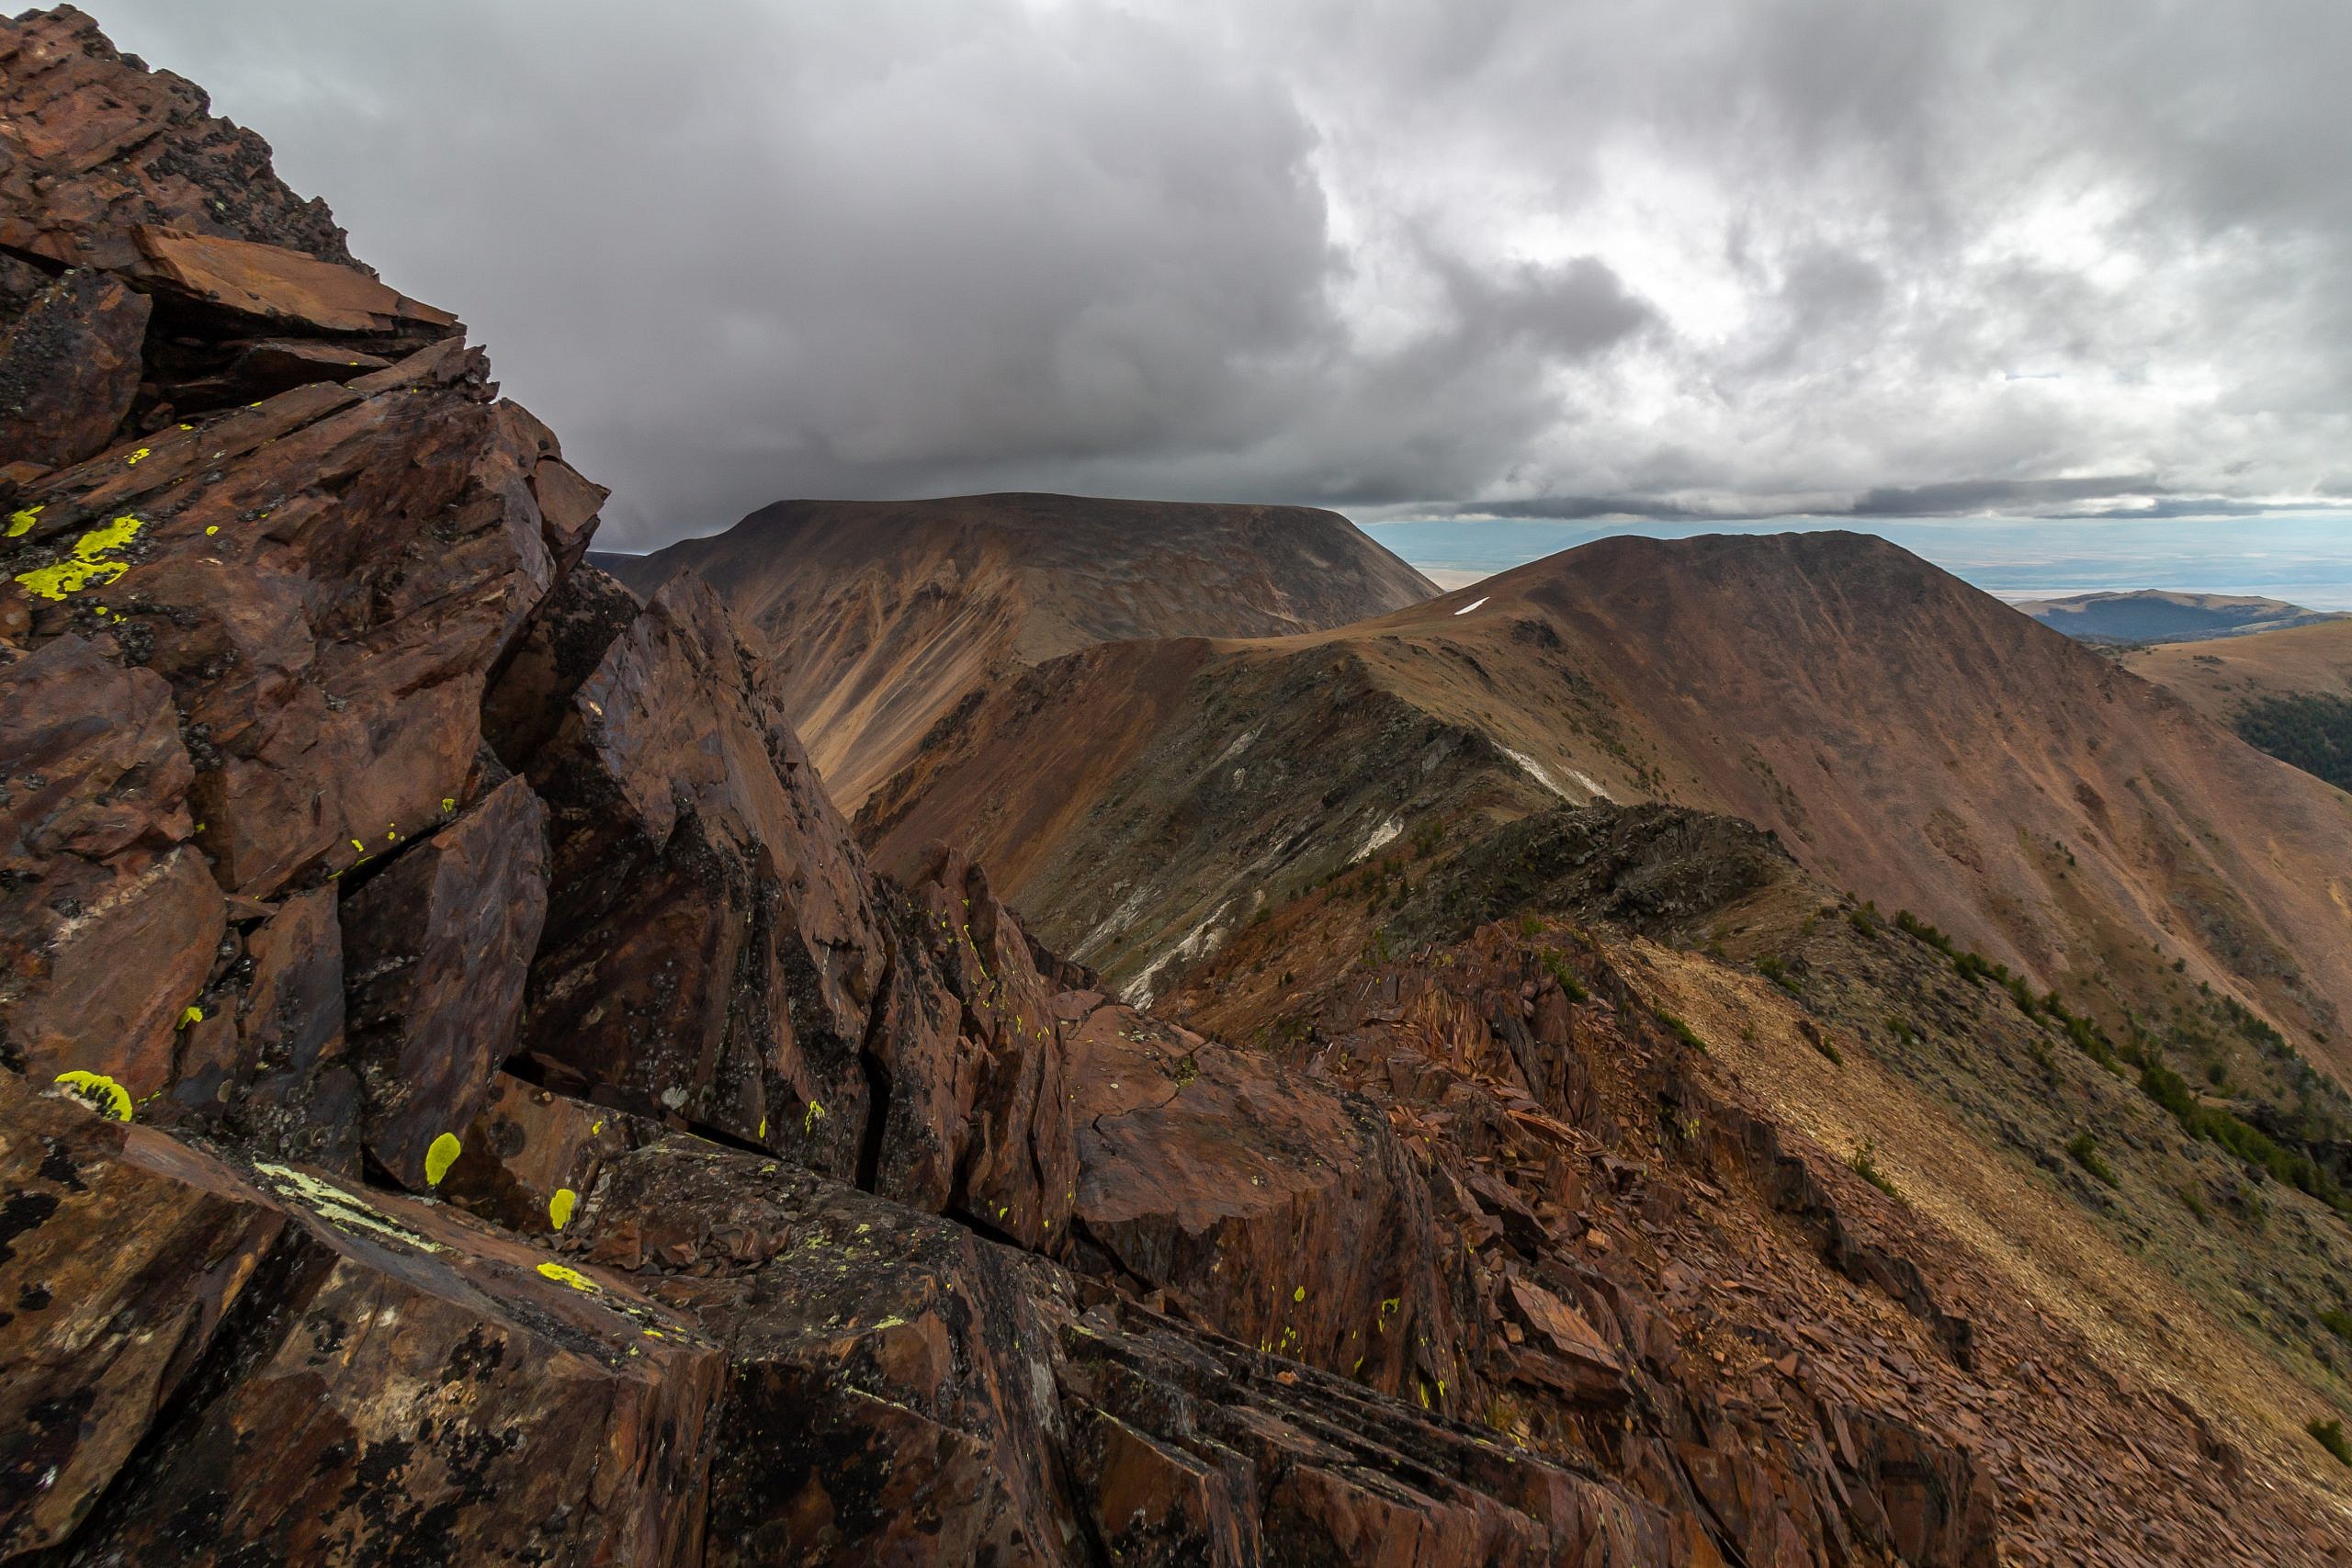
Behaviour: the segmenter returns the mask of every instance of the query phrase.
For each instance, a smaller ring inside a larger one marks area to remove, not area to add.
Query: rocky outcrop
[[[277,186],[257,144],[62,10],[0,24],[0,366],[55,368],[54,398],[0,408],[30,452],[5,470],[0,671],[0,1555],[58,1562],[990,1562],[1987,1564],[1996,1559],[1984,1431],[1953,1414],[1954,1356],[1922,1324],[1949,1296],[1888,1226],[1860,1223],[1838,1168],[1702,1094],[1690,1056],[1589,942],[1540,962],[1487,925],[1331,1001],[1321,1055],[1238,1051],[1102,996],[1091,974],[1043,950],[964,853],[910,848],[902,884],[870,868],[787,722],[783,677],[743,641],[718,592],[684,575],[640,603],[582,559],[603,497],[530,414],[500,398],[458,324],[353,264],[325,212]],[[1840,1275],[1804,1250],[1767,1280],[1826,1326],[1801,1356],[1764,1314],[1723,1310],[1680,1258],[1753,1269],[1791,1214],[1866,1259]],[[1702,1111],[1738,1135],[1678,1130]]]

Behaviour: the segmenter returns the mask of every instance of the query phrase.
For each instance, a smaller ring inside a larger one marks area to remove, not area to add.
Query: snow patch
[[[1359,863],[1398,837],[1404,831],[1401,818],[1392,816],[1375,824],[1363,843],[1351,858],[1349,864]]]
[[[1587,774],[1572,767],[1567,770],[1573,778],[1595,797],[1601,800],[1613,802],[1614,797]]]
[[[1159,976],[1172,964],[1188,962],[1214,952],[1220,945],[1225,933],[1219,925],[1232,902],[1229,898],[1119,991],[1121,1000],[1139,1009],[1148,1008],[1153,999]]]
[[[1488,602],[1487,597],[1483,596],[1452,613],[1457,616],[1464,615],[1475,611]]]
[[[1505,746],[1500,748],[1531,776],[1546,788],[1565,800],[1574,800],[1568,791],[1532,758],[1513,749]]]

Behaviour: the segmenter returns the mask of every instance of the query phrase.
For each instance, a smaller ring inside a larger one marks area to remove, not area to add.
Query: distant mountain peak
[[[2015,608],[2076,639],[2095,643],[2164,643],[2242,636],[2342,618],[2337,613],[2317,611],[2276,599],[2163,590],[2093,592],[2062,598],[2016,603]]]

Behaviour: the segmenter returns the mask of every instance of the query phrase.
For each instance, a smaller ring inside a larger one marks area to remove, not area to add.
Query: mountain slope
[[[682,542],[643,558],[599,557],[599,562],[644,594],[681,570],[696,570],[719,590],[739,620],[758,629],[786,677],[786,702],[834,797],[850,808],[910,757],[927,732],[973,693],[1017,670],[1094,644],[1138,637],[1267,636],[1327,628],[1403,607],[1432,594],[1434,587],[1336,513],[1306,508],[1160,503],[1030,493],[902,502],[790,501],[762,509],[722,535]]]
[[[1436,825],[1466,806],[1509,817],[1552,799],[1661,799],[1726,812],[1772,829],[1815,875],[1951,930],[1993,957],[2113,1017],[2166,996],[2172,966],[2232,991],[2303,1035],[2344,1076],[2343,1024],[2352,1019],[2352,802],[2256,752],[2156,689],[1886,542],[1845,533],[1599,542],[1390,615],[1329,634],[1181,649],[1099,649],[986,696],[961,735],[873,795],[860,829],[886,865],[945,835],[1009,868],[1003,888],[1077,957],[1146,995],[1261,908],[1340,870],[1379,838]],[[1164,716],[1147,740],[1114,756],[1098,726],[1129,687],[1151,689]]]
[[[2061,599],[2017,603],[2014,607],[2060,632],[2081,640],[2100,643],[2163,643],[2228,638],[2346,618],[2269,598],[2154,590],[2083,594]]]
[[[2206,644],[2173,645],[2132,650],[2122,656],[2125,667],[2174,693],[2215,721],[2229,727],[2251,744],[2342,789],[2352,791],[2352,618]]]

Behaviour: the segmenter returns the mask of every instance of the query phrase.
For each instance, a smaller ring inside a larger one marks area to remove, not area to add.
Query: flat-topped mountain
[[[1141,637],[1269,636],[1323,629],[1400,608],[1433,594],[1434,586],[1336,513],[1299,507],[1170,503],[1017,493],[904,502],[787,501],[764,508],[721,535],[682,542],[641,558],[598,556],[598,562],[643,594],[689,569],[717,587],[739,620],[757,629],[786,675],[786,702],[834,797],[850,808],[911,756],[925,734],[969,696],[1021,669],[1094,644]]]
[[[1662,800],[1724,812],[1766,827],[1827,883],[1917,914],[2086,1006],[2143,1006],[2176,964],[2306,1030],[2316,1053],[2345,1071],[2352,990],[2352,811],[2338,794],[2264,757],[2154,687],[1892,544],[1850,533],[1598,541],[1374,621],[1311,637],[1103,647],[1058,660],[985,697],[962,733],[869,798],[860,829],[886,865],[946,836],[989,860],[1012,902],[1036,910],[1044,933],[1137,995],[1153,994],[1265,906],[1400,834],[1441,830],[1465,811],[1507,818],[1555,799]]]
[[[2014,607],[2056,630],[2085,642],[2116,644],[2154,644],[2234,637],[2347,617],[2335,613],[2316,611],[2272,598],[2154,590],[2087,593],[2057,599],[2018,602]]]

